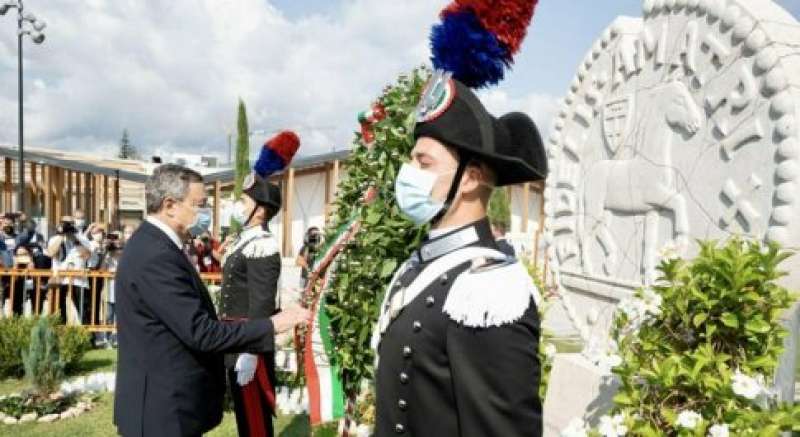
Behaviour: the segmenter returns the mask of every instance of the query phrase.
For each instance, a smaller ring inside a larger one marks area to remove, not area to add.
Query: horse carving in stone
[[[605,257],[603,264],[604,273],[608,276],[614,276],[612,269],[616,264],[618,247],[609,229],[612,214],[644,216],[643,253],[640,268],[645,284],[651,284],[654,280],[659,234],[660,211],[667,211],[673,214],[673,238],[677,247],[682,250],[688,246],[688,233],[689,229],[686,200],[677,187],[676,172],[672,165],[672,149],[676,140],[687,141],[697,133],[703,123],[703,110],[695,101],[685,84],[676,79],[641,91],[637,97],[637,108],[644,108],[636,114],[628,114],[636,117],[630,136],[634,139],[631,156],[627,159],[602,159],[588,167],[583,181],[583,195],[579,202],[579,214],[577,230],[584,274],[593,274],[591,251],[594,240],[598,241]],[[609,145],[609,150],[618,147]]]

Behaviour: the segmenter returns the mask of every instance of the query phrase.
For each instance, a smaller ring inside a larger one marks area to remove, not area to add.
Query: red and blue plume
[[[473,88],[479,88],[498,83],[504,78],[505,71],[513,62],[513,57],[519,50],[533,16],[538,0],[455,0],[441,12],[442,22],[434,26],[431,33],[432,62],[435,68],[451,72],[454,78]]]
[[[254,166],[254,171],[264,179],[275,173],[284,170],[291,162],[300,145],[299,137],[293,131],[282,131],[265,143]]]

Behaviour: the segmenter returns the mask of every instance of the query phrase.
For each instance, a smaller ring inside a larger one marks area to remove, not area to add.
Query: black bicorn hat
[[[254,165],[253,171],[245,180],[243,184],[243,192],[252,198],[256,203],[270,207],[275,213],[282,207],[282,196],[280,187],[268,180],[270,176],[287,168],[291,162],[300,145],[300,139],[294,131],[282,131],[265,142]]]
[[[548,173],[546,153],[537,127],[528,115],[520,112],[513,112],[497,118],[490,114],[471,89],[446,73],[437,72],[430,80],[423,94],[417,110],[417,122],[414,133],[414,138],[429,137],[456,149],[464,155],[477,159],[493,169],[497,177],[496,185],[501,186],[542,180],[546,178]]]
[[[254,172],[251,172],[245,179],[243,186],[243,192],[254,200],[257,204],[266,206],[276,212],[282,208],[282,195],[280,187],[276,184],[269,181],[265,178],[263,178]]]

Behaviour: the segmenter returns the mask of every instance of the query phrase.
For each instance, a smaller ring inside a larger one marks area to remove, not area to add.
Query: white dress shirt
[[[165,233],[182,252],[183,249],[183,243],[181,239],[173,229],[164,223],[154,216],[151,215],[146,218],[146,221],[155,226]]]

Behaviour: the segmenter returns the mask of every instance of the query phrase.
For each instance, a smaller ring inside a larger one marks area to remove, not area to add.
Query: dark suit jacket
[[[225,381],[223,353],[230,352],[264,353],[274,350],[274,328],[269,318],[236,323],[224,323],[219,321],[209,295],[199,276],[184,254],[165,233],[152,224],[144,222],[127,244],[117,270],[116,290],[119,354],[114,411],[114,422],[123,437],[168,436],[195,436],[210,430],[221,422]]]

